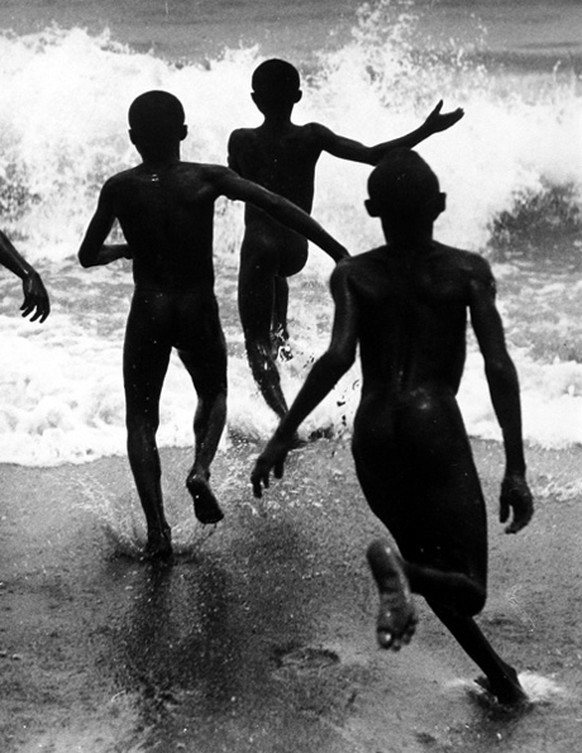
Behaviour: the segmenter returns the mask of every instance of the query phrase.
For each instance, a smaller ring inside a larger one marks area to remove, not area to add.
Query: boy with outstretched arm
[[[432,170],[417,154],[403,149],[388,156],[369,176],[368,214],[380,218],[387,245],[338,263],[330,280],[336,310],[329,350],[316,362],[290,409],[257,461],[251,477],[256,497],[268,484],[271,469],[280,478],[297,427],[352,365],[359,345],[363,379],[361,399],[354,421],[352,447],[358,479],[372,511],[386,525],[399,550],[383,539],[372,542],[367,555],[381,598],[376,634],[381,647],[399,649],[414,634],[416,618],[411,592],[419,593],[485,675],[486,688],[503,704],[518,705],[527,701],[515,670],[497,655],[472,617],[482,610],[486,599],[487,555],[486,511],[481,488],[456,396],[464,367],[467,316],[471,321],[483,358],[492,401],[503,435],[506,464],[500,499],[500,522],[513,518],[505,530],[513,534],[525,527],[533,514],[533,502],[526,480],[521,428],[521,411],[517,374],[506,347],[501,319],[495,304],[495,283],[488,263],[477,254],[444,245],[433,239],[433,222],[444,209],[445,197]]]
[[[108,263],[123,257],[132,259],[135,288],[126,328],[123,362],[129,461],[147,521],[148,538],[145,556],[162,558],[171,556],[171,533],[163,509],[160,463],[156,443],[160,395],[172,348],[176,348],[181,360],[190,375],[198,398],[194,422],[195,448],[194,461],[186,481],[198,520],[204,524],[217,523],[224,516],[209,484],[210,468],[225,424],[226,410],[226,349],[215,297],[212,238],[215,200],[221,196],[252,203],[320,246],[336,261],[348,252],[304,212],[290,202],[218,165],[181,162],[180,144],[187,134],[182,104],[168,92],[150,91],[137,98],[129,109],[130,139],[141,155],[142,163],[109,179],[102,189],[97,207],[79,251],[79,261],[86,267]],[[104,244],[116,217],[119,221],[127,244]]]
[[[294,106],[302,97],[299,74],[292,64],[282,60],[270,59],[258,66],[252,77],[252,99],[264,117],[264,123],[257,128],[240,128],[231,133],[228,146],[229,166],[242,176],[288,198],[307,212],[311,212],[314,195],[315,168],[322,153],[326,152],[338,158],[375,165],[391,150],[398,147],[411,148],[433,134],[449,128],[463,116],[461,108],[449,113],[441,113],[442,100],[421,126],[403,137],[369,147],[357,141],[340,136],[318,122],[299,126],[290,121]],[[302,270],[307,260],[308,246],[306,239],[284,227],[253,205],[247,205],[245,215],[245,231],[241,249],[238,291],[239,312],[244,334],[247,355],[253,376],[266,402],[281,419],[287,411],[287,404],[281,388],[276,358],[287,351],[288,278]]]

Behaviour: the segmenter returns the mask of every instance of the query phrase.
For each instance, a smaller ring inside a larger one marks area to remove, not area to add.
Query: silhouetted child
[[[273,58],[259,65],[252,77],[252,98],[264,117],[264,123],[257,128],[238,129],[231,134],[228,147],[229,166],[243,177],[252,180],[289,199],[307,212],[311,212],[314,194],[315,168],[322,151],[343,159],[375,165],[390,151],[397,147],[412,147],[431,135],[449,128],[463,116],[462,109],[441,115],[442,100],[420,127],[403,137],[370,147],[338,135],[317,122],[299,126],[291,122],[292,107],[302,98],[299,74],[291,63]],[[308,245],[306,240],[282,226],[258,208],[248,205],[245,214],[245,235],[242,243],[238,289],[238,303],[248,359],[253,376],[269,406],[281,417],[287,412],[287,405],[281,388],[276,362],[278,352],[287,342],[288,278],[303,269],[307,259]]]
[[[181,162],[180,144],[187,134],[182,104],[168,92],[154,91],[138,96],[129,109],[130,138],[142,157],[142,163],[109,179],[102,188],[97,208],[78,253],[83,267],[105,264],[123,257],[132,258],[135,289],[127,323],[123,362],[129,461],[147,521],[148,537],[146,556],[167,558],[171,553],[171,533],[163,510],[160,463],[156,443],[160,395],[172,348],[176,349],[192,380],[198,399],[194,422],[195,446],[194,461],[185,483],[193,499],[196,517],[203,523],[216,523],[224,516],[209,484],[210,468],[225,424],[227,383],[226,374],[226,348],[215,297],[212,237],[215,200],[221,196],[250,202],[319,245],[336,261],[348,252],[301,209],[220,165]],[[104,244],[116,217],[120,222],[127,244]]]
[[[416,153],[402,150],[388,157],[370,174],[367,212],[381,221],[387,244],[339,263],[330,277],[335,313],[330,348],[314,365],[290,409],[256,463],[251,476],[256,497],[268,485],[271,468],[279,478],[297,427],[353,364],[359,346],[363,380],[361,399],[354,421],[352,446],[358,479],[372,511],[387,526],[400,552],[383,540],[373,541],[368,550],[368,559],[380,593],[377,633],[381,647],[396,649],[411,639],[417,621],[411,591],[424,596],[431,608],[484,673],[486,686],[502,704],[521,704],[527,700],[515,670],[495,653],[473,618],[485,605],[487,570],[486,509],[470,445],[456,399],[465,361],[467,316],[471,321],[483,359],[492,401],[503,434],[506,464],[500,499],[500,522],[505,522],[514,511],[506,533],[515,533],[529,523],[534,506],[525,478],[519,387],[516,371],[506,347],[501,319],[495,304],[495,283],[488,262],[478,255],[433,241],[433,223],[446,205],[435,174]]]

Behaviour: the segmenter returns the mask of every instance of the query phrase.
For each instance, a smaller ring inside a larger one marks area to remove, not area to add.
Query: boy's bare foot
[[[380,646],[387,649],[399,650],[403,644],[409,643],[415,631],[418,619],[414,607],[408,582],[402,567],[400,557],[394,553],[384,540],[378,539],[371,543],[367,551],[367,559],[378,587],[380,599],[379,613],[377,619],[377,639]]]
[[[222,520],[224,515],[206,479],[199,475],[193,473],[188,476],[186,486],[193,499],[194,511],[197,519],[203,524],[215,524]]]
[[[171,534],[171,529],[167,526],[160,530],[156,530],[148,531],[148,540],[143,553],[143,559],[151,561],[154,560],[168,560],[172,557]]]
[[[483,676],[476,678],[475,682],[487,692],[495,697],[499,704],[516,708],[527,707],[531,705],[531,702],[526,694],[519,681],[517,673],[513,668],[508,665],[503,677],[497,683],[493,683],[490,678]]]

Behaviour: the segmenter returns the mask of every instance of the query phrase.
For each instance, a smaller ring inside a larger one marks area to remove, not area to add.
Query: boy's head
[[[277,59],[269,59],[258,66],[255,70],[252,77],[252,97],[261,111],[285,108],[291,108],[302,98],[299,73],[293,65],[283,60]]]
[[[405,149],[398,149],[389,153],[373,170],[368,180],[368,191],[369,199],[365,202],[368,213],[372,216],[400,226],[410,223],[426,225],[431,224],[445,208],[446,194],[441,193],[438,178],[429,166],[416,152]]]
[[[144,93],[136,98],[130,106],[128,116],[131,140],[142,154],[146,152],[147,156],[166,152],[186,137],[187,130],[184,110],[179,100],[173,95],[164,91],[153,90]]]

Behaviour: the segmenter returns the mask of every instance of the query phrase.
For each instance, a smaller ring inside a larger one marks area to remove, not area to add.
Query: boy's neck
[[[153,151],[143,150],[139,150],[143,165],[146,169],[156,171],[178,164],[181,160],[180,149],[180,144],[175,145],[171,145],[166,149],[162,149]]]
[[[383,223],[383,227],[386,243],[393,247],[425,247],[431,245],[433,241],[433,225],[411,227],[407,224],[405,227],[401,227],[390,225]]]
[[[145,169],[155,172],[172,167],[180,163],[180,156],[171,155],[173,156],[154,156],[143,158],[142,156],[142,164]]]
[[[292,125],[291,116],[291,111],[284,110],[286,111],[279,111],[275,112],[263,113],[264,117],[263,126],[264,129],[274,131],[283,129]]]

